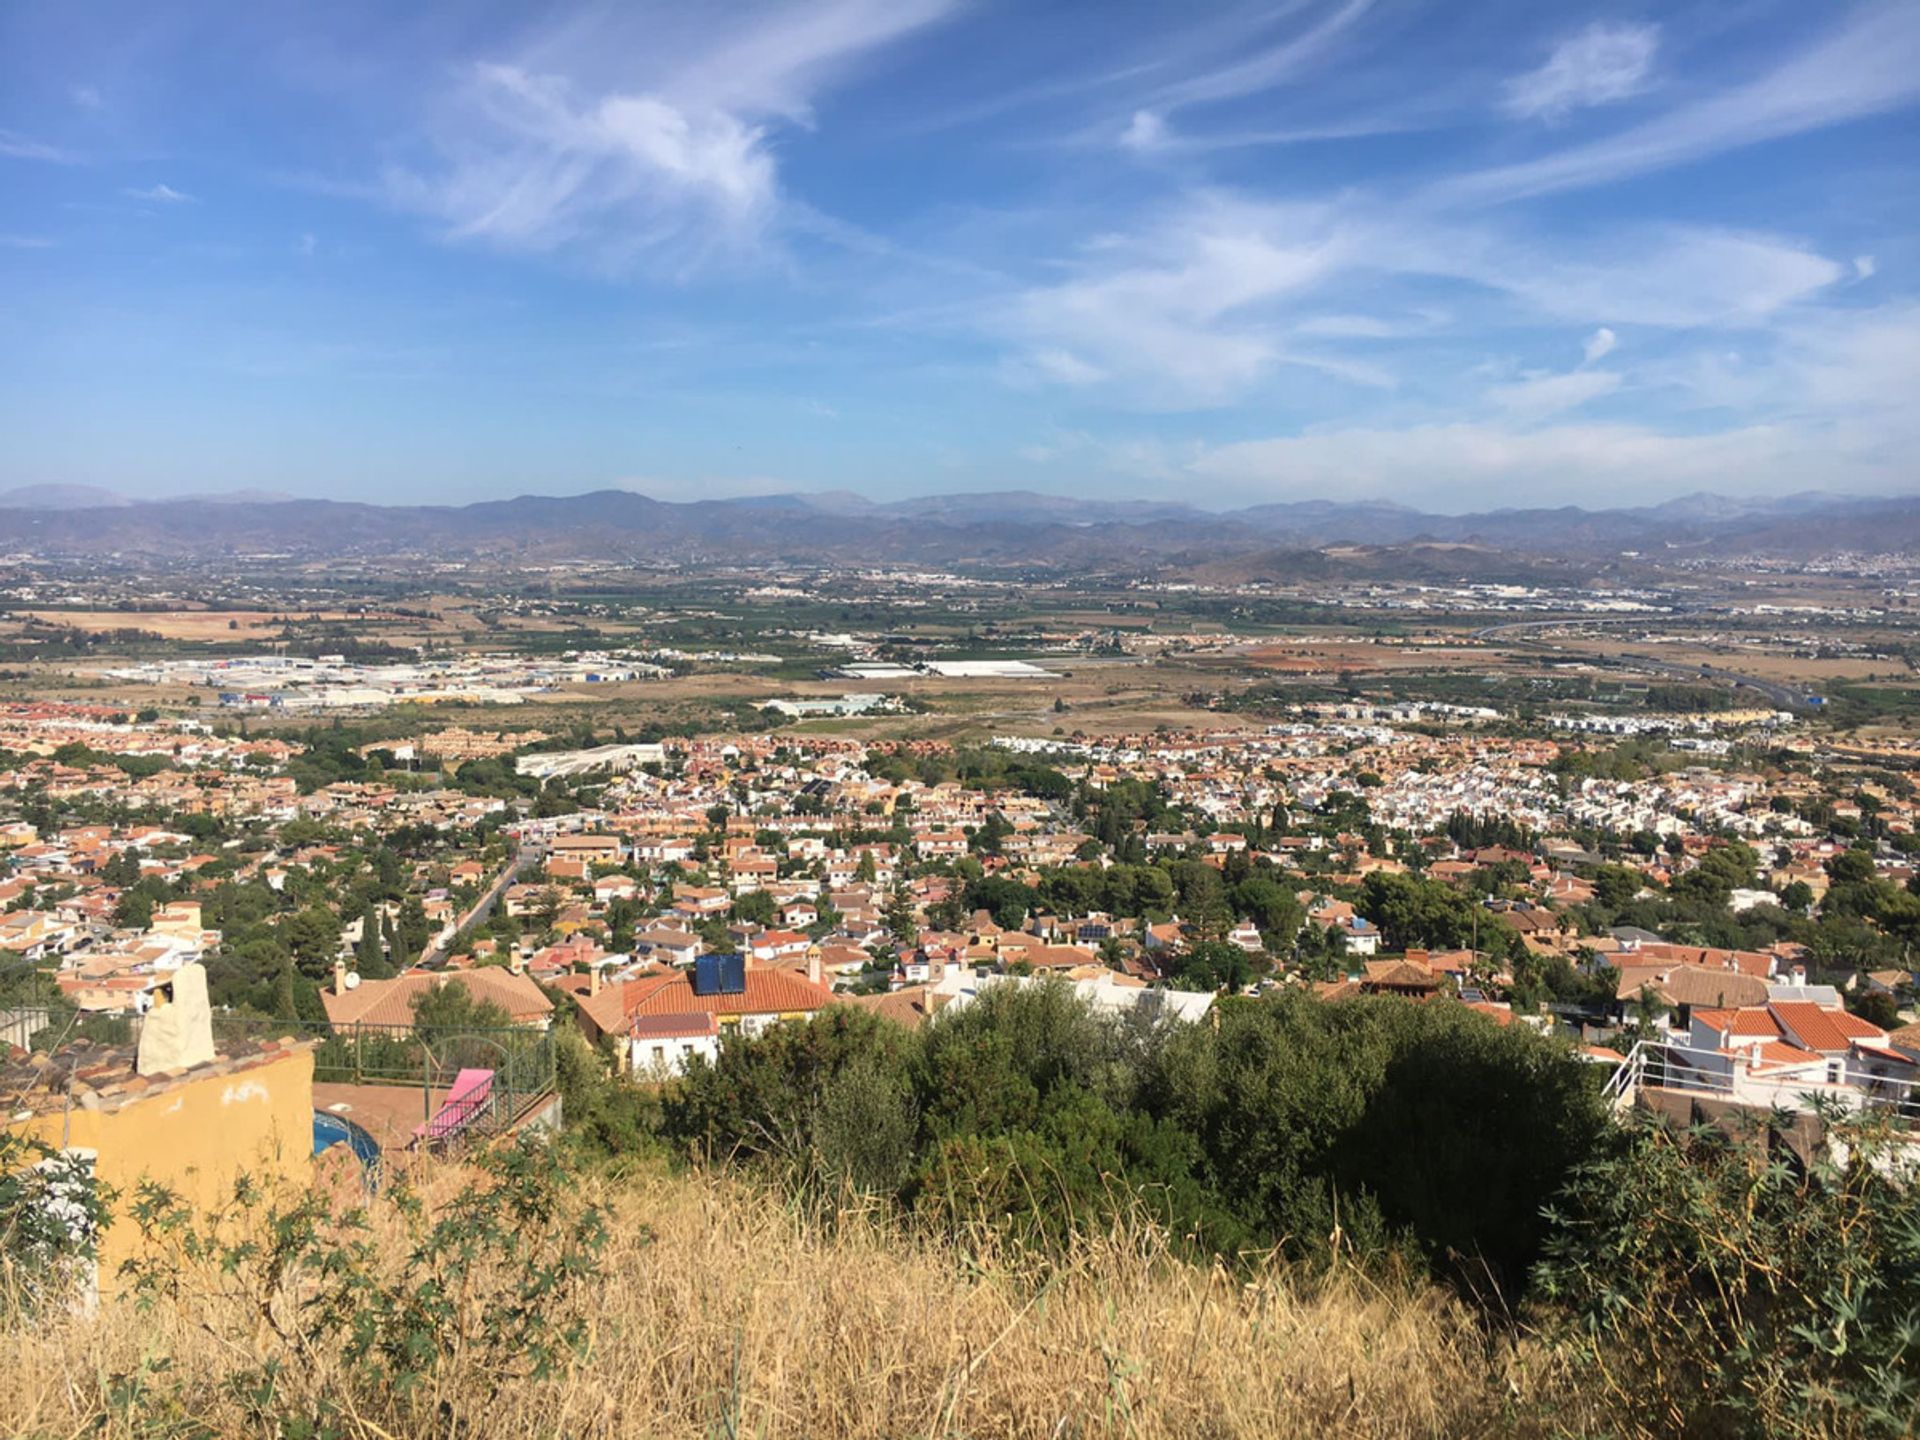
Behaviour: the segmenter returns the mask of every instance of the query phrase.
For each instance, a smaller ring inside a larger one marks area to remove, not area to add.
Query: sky
[[[1279,0],[1264,5],[990,0],[401,5],[11,0],[0,23],[0,487],[77,483],[143,496],[242,490],[425,504],[624,486],[671,500],[847,488],[877,499],[1000,488],[1180,500],[1212,508],[1297,499],[1386,499],[1431,510],[1649,503],[1687,493],[1920,493],[1920,3],[1691,0],[1639,5],[1526,0]]]

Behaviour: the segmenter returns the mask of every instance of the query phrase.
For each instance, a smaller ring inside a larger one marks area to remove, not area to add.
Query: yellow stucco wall
[[[124,1101],[118,1109],[55,1111],[18,1124],[17,1129],[50,1144],[95,1152],[95,1178],[119,1192],[113,1219],[101,1240],[98,1271],[103,1291],[113,1289],[122,1263],[138,1253],[141,1242],[138,1226],[127,1213],[142,1180],[161,1182],[202,1212],[230,1199],[235,1178],[246,1172],[267,1187],[282,1182],[306,1185],[312,1174],[312,1052],[302,1048],[231,1071],[158,1082],[153,1093]]]

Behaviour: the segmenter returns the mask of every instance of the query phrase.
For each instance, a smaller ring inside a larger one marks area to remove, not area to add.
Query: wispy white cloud
[[[649,255],[681,270],[723,251],[750,252],[765,236],[781,201],[774,137],[777,125],[811,125],[813,96],[861,54],[940,18],[949,0],[837,0],[761,11],[754,19],[669,56],[643,49],[653,60],[638,83],[607,76],[607,55],[647,36],[577,29],[527,48],[524,58],[476,64],[440,119],[435,138],[444,163],[435,169],[395,169],[386,176],[390,199],[443,221],[449,237],[538,252],[578,247],[598,263],[616,265]]]
[[[1136,110],[1118,138],[1122,148],[1143,156],[1190,156],[1227,151],[1314,144],[1402,133],[1419,127],[1420,122],[1409,118],[1385,115],[1347,121],[1277,129],[1191,132],[1176,129],[1155,110]],[[1104,131],[1091,137],[1104,144],[1108,133]]]
[[[43,143],[14,131],[0,129],[0,157],[60,164],[74,163],[76,158],[72,153],[52,145]]]
[[[0,249],[27,250],[35,250],[52,248],[54,243],[50,238],[38,235],[11,233],[0,233]]]
[[[1100,383],[1110,378],[1109,373],[1068,350],[1057,348],[1041,348],[1010,359],[1003,373],[1015,384],[1052,383],[1070,386],[1087,386]]]
[[[1542,375],[1490,388],[1488,398],[1498,409],[1521,420],[1536,420],[1578,408],[1619,389],[1621,376],[1610,371],[1580,370],[1569,373]]]
[[[121,192],[130,198],[153,203],[166,204],[179,204],[191,202],[195,198],[164,183],[157,183],[148,187],[129,187]]]
[[[1788,238],[1687,226],[1624,227],[1606,235],[1604,245],[1585,242],[1538,246],[1489,235],[1477,246],[1462,243],[1453,254],[1429,251],[1433,273],[1450,273],[1509,291],[1540,313],[1580,322],[1605,319],[1672,327],[1755,324],[1839,281],[1848,273],[1846,267]],[[1450,231],[1441,226],[1428,233],[1444,242]]]
[[[82,109],[95,110],[102,108],[104,102],[101,92],[95,86],[83,84],[74,86],[69,93],[74,104]]]
[[[775,164],[765,145],[765,130],[721,109],[690,112],[654,95],[616,95],[581,101],[568,82],[556,76],[537,76],[515,66],[489,63],[474,71],[472,98],[482,129],[448,173],[432,180],[395,175],[395,195],[445,218],[454,238],[493,240],[509,247],[545,250],[588,237],[603,226],[615,227],[639,249],[695,227],[714,227],[709,238],[741,240],[765,219],[775,195]]]
[[[1538,159],[1461,175],[1434,186],[1430,197],[1452,203],[1489,203],[1602,184],[1704,158],[1718,153],[1891,110],[1920,97],[1920,8],[1904,0],[1878,0],[1860,8],[1833,33],[1762,76],[1679,106],[1661,116],[1597,141],[1562,149]]]
[[[1078,470],[1105,477],[1118,477],[1161,484],[1190,483],[1192,477],[1186,468],[1204,449],[1196,443],[1178,444],[1151,438],[1119,438],[1100,436],[1084,430],[1057,430],[1046,438],[1016,448],[1016,455],[1028,464]]]
[[[1336,264],[1341,241],[1315,212],[1302,211],[1293,235],[1286,234],[1277,212],[1263,212],[1258,222],[1231,204],[1201,204],[1189,224],[1099,250],[1099,262],[1069,281],[1026,291],[1004,324],[1031,344],[1025,358],[1038,373],[1078,385],[1113,379],[1138,402],[1162,409],[1223,404],[1288,354],[1273,328],[1251,314],[1262,305],[1305,290]],[[1063,371],[1058,356],[1072,361]]]
[[[1464,304],[1545,321],[1601,326],[1584,341],[1585,365],[1595,365],[1616,345],[1613,322],[1680,330],[1702,327],[1761,329],[1851,273],[1849,267],[1783,237],[1687,227],[1621,227],[1571,241],[1527,241],[1490,225],[1388,211],[1351,199],[1312,205],[1260,205],[1217,194],[1192,197],[1133,235],[1109,235],[1085,249],[1068,280],[1030,288],[984,322],[1017,348],[1022,382],[1114,387],[1115,398],[1159,409],[1204,408],[1236,401],[1282,366],[1304,366],[1352,385],[1391,390],[1402,355],[1357,358],[1352,346],[1384,338],[1430,338],[1458,322],[1456,315],[1418,314],[1411,296],[1430,297],[1436,280],[1454,285]],[[1393,321],[1340,309],[1361,295],[1376,305],[1382,294],[1408,296],[1405,310]],[[1603,382],[1567,381],[1564,397]]]
[[[1153,151],[1161,148],[1167,143],[1168,133],[1164,118],[1153,110],[1135,110],[1125,131],[1121,134],[1119,143],[1125,148],[1137,151]]]
[[[1721,423],[1579,422],[1553,418],[1559,410],[1528,405],[1534,398],[1567,399],[1583,381],[1600,395],[1616,388],[1611,372],[1584,370],[1529,380],[1488,395],[1504,412],[1494,419],[1314,427],[1300,433],[1209,448],[1186,464],[1190,474],[1242,499],[1339,494],[1386,496],[1457,511],[1494,497],[1506,504],[1592,503],[1596,494],[1620,504],[1703,488],[1777,494],[1815,488],[1857,493],[1914,494],[1912,457],[1920,448],[1920,417],[1911,404],[1913,377],[1920,374],[1920,301],[1869,309],[1795,314],[1765,350],[1748,356],[1710,349],[1676,366],[1648,368],[1650,386],[1691,385],[1703,411],[1737,416]]]
[[[1266,91],[1299,75],[1309,66],[1319,62],[1374,5],[1375,0],[1344,0],[1302,31],[1222,64],[1207,68],[1157,89],[1148,107],[1163,114],[1188,106],[1236,99]],[[1284,6],[1279,13],[1284,16],[1302,7],[1298,3]]]
[[[1646,88],[1660,39],[1657,25],[1611,25],[1597,22],[1558,44],[1543,65],[1508,82],[1503,107],[1513,115],[1557,120],[1576,109],[1604,105],[1630,98]]]

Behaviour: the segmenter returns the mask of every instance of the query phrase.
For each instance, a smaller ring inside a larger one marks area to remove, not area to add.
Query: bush
[[[12,1131],[0,1131],[0,1314],[33,1313],[69,1297],[87,1284],[95,1257],[98,1234],[107,1221],[114,1198],[113,1191],[96,1183],[89,1161]]]
[[[1216,1024],[1176,1026],[1096,1013],[1066,985],[999,985],[911,1032],[845,1006],[749,1040],[729,1037],[716,1065],[697,1064],[664,1110],[669,1135],[700,1157],[771,1162],[789,1178],[886,1196],[950,1232],[977,1224],[1056,1248],[1075,1230],[1126,1213],[1153,1218],[1198,1251],[1224,1255],[1273,1247],[1323,1260],[1331,1249],[1378,1255],[1404,1242],[1453,1277],[1516,1291],[1542,1242],[1541,1210],[1607,1132],[1594,1075],[1557,1044],[1448,1003],[1418,1006],[1388,999],[1326,1004],[1301,995],[1222,1003]]]
[[[1783,1116],[1724,1131],[1702,1127],[1682,1131],[1645,1119],[1624,1149],[1580,1168],[1554,1218],[1556,1227],[1536,1276],[1539,1296],[1556,1308],[1559,1336],[1585,1355],[1608,1427],[1632,1436],[1891,1437],[1912,1435],[1920,1409],[1920,1214],[1903,1138],[1883,1125],[1829,1112],[1828,1143],[1812,1165],[1801,1163],[1784,1141]]]
[[[604,1211],[572,1199],[572,1175],[549,1148],[529,1140],[476,1154],[466,1183],[435,1207],[403,1183],[379,1199],[388,1228],[378,1235],[366,1209],[334,1216],[323,1193],[277,1197],[242,1176],[227,1204],[200,1214],[163,1186],[142,1184],[130,1212],[146,1244],[125,1270],[142,1309],[207,1314],[236,1307],[256,1319],[257,1332],[224,1386],[246,1408],[249,1432],[301,1436],[403,1433],[488,1434],[490,1409],[508,1387],[570,1372],[587,1360],[590,1302],[604,1290],[597,1262],[609,1238]],[[144,1361],[142,1370],[117,1376],[108,1388],[111,1406],[139,1434],[213,1435],[210,1427],[140,1428],[162,1414],[192,1415],[199,1407],[171,1381],[171,1360]],[[307,1371],[321,1353],[339,1362],[323,1387]]]
[[[1497,1027],[1475,1012],[1447,1003],[1415,1005],[1389,998],[1324,1003],[1295,991],[1261,1001],[1222,1003],[1217,1026],[1185,1028],[1160,1053],[1145,1104],[1200,1142],[1209,1186],[1250,1226],[1303,1255],[1324,1254],[1329,1247],[1378,1252],[1399,1236],[1456,1278],[1516,1291],[1542,1242],[1541,1210],[1606,1132],[1594,1077],[1559,1045],[1520,1027]]]
[[[856,1070],[864,1085],[891,1091],[907,1086],[906,1067],[914,1036],[894,1024],[851,1006],[832,1006],[803,1023],[779,1025],[752,1040],[735,1033],[724,1036],[716,1063],[696,1059],[685,1077],[664,1100],[663,1125],[667,1135],[702,1160],[761,1159],[783,1164],[793,1179],[809,1181],[864,1172],[869,1162],[839,1148],[852,1140],[847,1124],[854,1102],[839,1083],[844,1072]],[[826,1120],[831,1096],[832,1120]]]

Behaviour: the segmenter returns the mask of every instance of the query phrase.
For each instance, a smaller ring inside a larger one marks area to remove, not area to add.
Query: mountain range
[[[1086,499],[1021,491],[936,495],[881,503],[847,492],[800,493],[678,503],[619,489],[458,505],[396,505],[294,498],[255,491],[145,501],[79,486],[35,486],[0,493],[0,550],[41,554],[213,559],[224,556],[503,558],[542,563],[571,561],[910,564],[1186,570],[1230,559],[1241,572],[1271,564],[1299,573],[1288,557],[1338,546],[1422,548],[1443,569],[1476,563],[1439,560],[1440,547],[1578,562],[1654,564],[1691,555],[1804,557],[1842,551],[1881,553],[1920,549],[1920,497],[1864,499],[1810,493],[1770,499],[1696,494],[1648,507],[1504,509],[1457,515],[1432,514],[1389,502],[1294,501],[1219,512],[1171,502]]]

